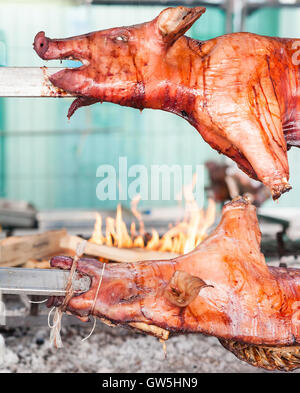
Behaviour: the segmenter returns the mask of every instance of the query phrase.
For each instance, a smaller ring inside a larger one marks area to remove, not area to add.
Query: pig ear
[[[198,295],[200,290],[205,287],[212,287],[211,285],[207,285],[203,280],[186,272],[182,271],[176,271],[173,275],[169,283],[165,289],[164,293],[164,297],[173,305],[181,307],[185,307],[191,303]]]
[[[205,7],[201,7],[189,8],[180,6],[175,8],[167,8],[161,12],[157,19],[157,23],[158,29],[164,40],[168,42],[168,43],[172,43],[178,38],[186,32],[193,24],[205,11]]]

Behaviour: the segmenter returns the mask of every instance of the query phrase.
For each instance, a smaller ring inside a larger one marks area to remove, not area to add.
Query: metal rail
[[[63,68],[33,67],[0,67],[0,97],[69,97],[73,96],[56,88],[49,82],[48,77],[57,72],[64,69]]]
[[[145,6],[176,6],[180,5],[193,6],[221,6],[225,4],[228,0],[208,0],[204,1],[194,0],[187,0],[183,1],[177,0],[92,0],[92,3],[88,0],[86,2],[90,4],[97,5],[122,5]]]
[[[232,0],[191,0],[91,0],[85,0],[85,3],[97,5],[123,5],[146,6],[174,6],[178,5],[195,6],[201,5],[214,6],[222,6],[227,4],[231,2],[241,2],[248,8],[276,7],[300,7],[300,0],[270,0],[260,1]]]

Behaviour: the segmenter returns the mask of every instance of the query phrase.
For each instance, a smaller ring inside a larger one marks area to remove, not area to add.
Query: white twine
[[[58,348],[62,348],[63,346],[60,331],[61,333],[61,324],[63,313],[68,303],[72,297],[73,293],[72,283],[74,274],[76,273],[77,264],[79,259],[84,253],[87,241],[85,240],[77,244],[76,250],[76,254],[73,260],[67,285],[66,286],[66,295],[64,300],[61,306],[57,307],[53,307],[50,311],[48,315],[48,325],[50,329],[50,340],[51,344]],[[55,308],[55,312],[53,318],[53,322],[51,326],[50,320],[51,314]]]
[[[83,342],[90,338],[94,331],[96,326],[97,321],[95,317],[93,316],[94,321],[92,330],[91,331],[88,336],[82,339],[81,341]]]
[[[51,344],[58,348],[63,347],[60,331],[61,331],[61,322],[64,308],[66,307],[73,293],[72,284],[73,275],[75,274],[78,260],[83,255],[86,245],[87,241],[85,240],[77,245],[76,251],[76,255],[74,258],[72,266],[70,270],[70,275],[68,283],[66,289],[66,295],[65,299],[63,303],[60,307],[53,307],[50,311],[48,315],[48,327],[51,329],[50,334],[50,340]],[[94,331],[96,326],[97,321],[96,317],[92,315],[100,289],[102,282],[103,277],[106,264],[104,262],[101,273],[101,275],[93,302],[91,310],[91,314],[93,317],[94,321],[92,329],[88,336],[80,340],[83,342],[90,338]],[[55,309],[55,311],[51,325],[51,314]]]
[[[93,304],[91,310],[91,314],[93,313],[96,302],[96,300],[98,296],[102,282],[104,272],[106,264],[104,263],[103,262],[103,266],[100,279],[98,285],[94,299]],[[96,326],[96,321],[97,323],[96,316],[95,318],[92,314],[94,320],[93,327],[91,331],[88,336],[82,339],[81,341],[83,342],[90,338],[94,331]]]
[[[48,325],[51,330],[50,333],[50,340],[51,344],[57,348],[62,348],[63,346],[60,333],[61,328],[62,312],[60,308],[54,307],[50,310],[50,311],[48,315]],[[50,316],[55,308],[55,312],[53,318],[53,322],[51,325],[50,320]]]
[[[91,314],[93,313],[97,297],[98,297],[98,295],[102,282],[104,272],[106,264],[107,263],[103,263],[103,266],[100,279],[98,285],[96,293],[94,299],[93,304],[91,310]]]

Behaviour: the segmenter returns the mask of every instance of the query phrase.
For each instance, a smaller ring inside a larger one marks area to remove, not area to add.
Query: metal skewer
[[[31,295],[54,296],[65,296],[66,291],[65,290],[70,273],[68,270],[48,269],[9,268],[0,268],[0,293],[7,294],[22,294]],[[90,288],[91,281],[88,276],[79,276],[76,272],[73,277],[72,286],[73,290],[78,293],[86,292]]]
[[[48,77],[57,72],[65,68],[30,67],[0,67],[0,97],[71,97],[73,96],[53,86],[49,80]]]

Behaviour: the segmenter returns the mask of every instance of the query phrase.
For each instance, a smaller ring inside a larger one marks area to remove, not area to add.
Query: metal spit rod
[[[9,268],[2,267],[0,270],[0,293],[7,294],[23,294],[30,295],[53,296],[65,296],[66,291],[65,290],[70,273],[68,270],[48,269]],[[81,276],[75,273],[73,278],[72,285],[73,290],[78,293],[86,292],[90,287],[91,281],[88,276]]]
[[[48,78],[53,74],[65,68],[29,67],[0,67],[0,97],[72,97],[72,95],[54,87]]]

